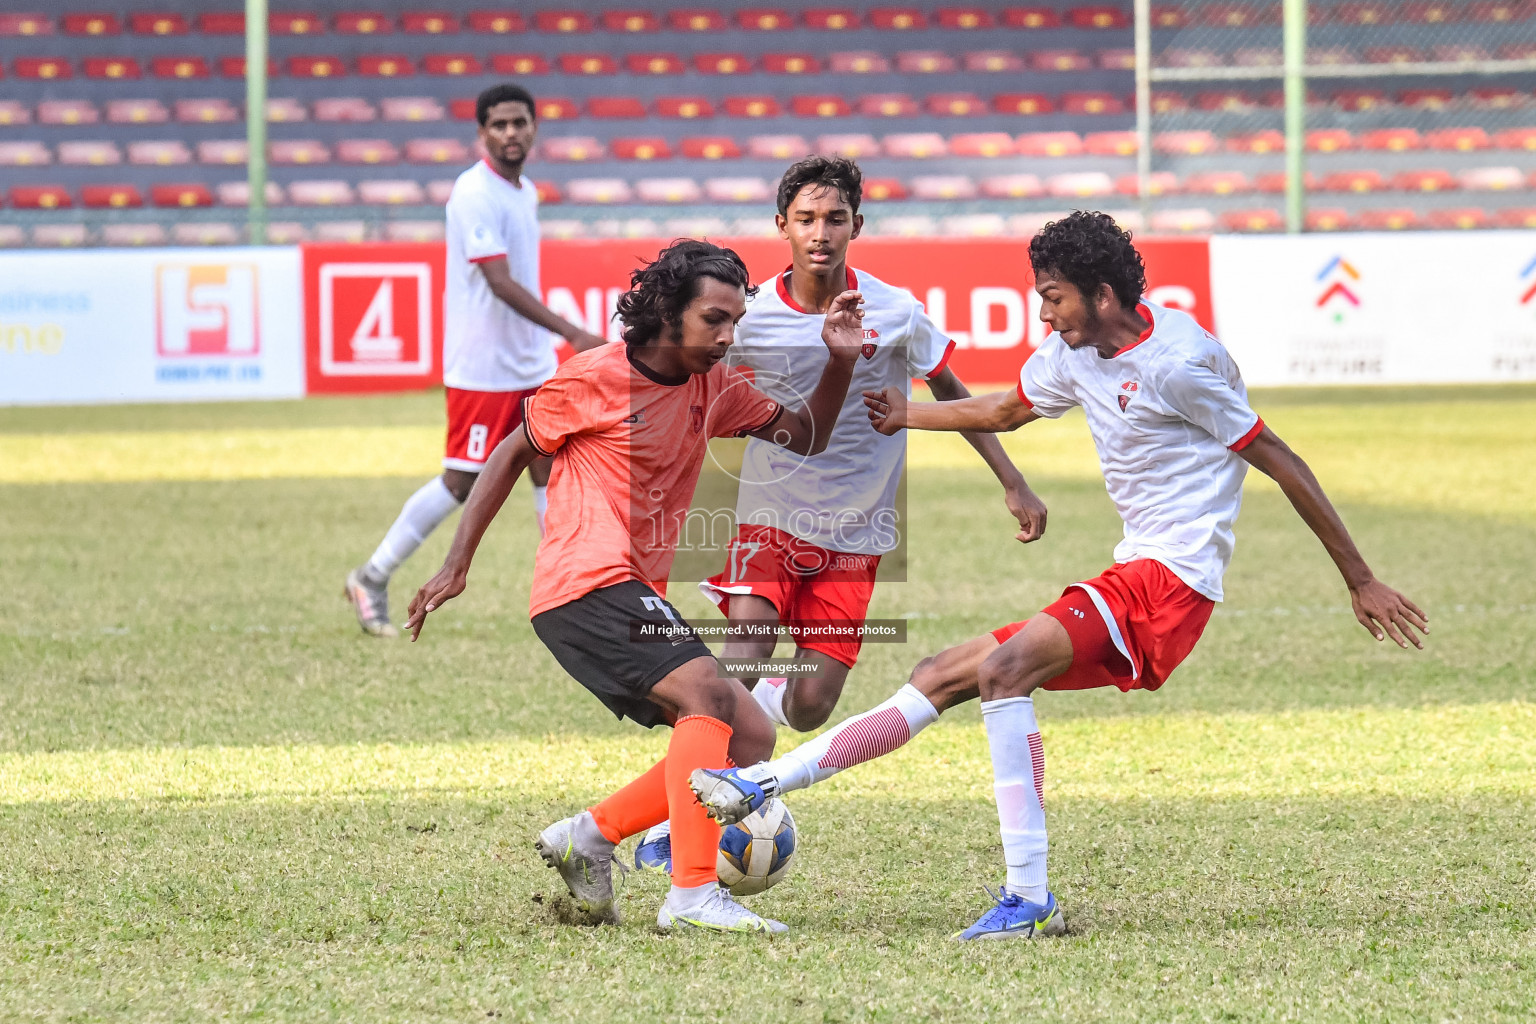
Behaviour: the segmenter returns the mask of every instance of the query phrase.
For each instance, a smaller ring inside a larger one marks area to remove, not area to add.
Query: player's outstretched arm
[[[950,401],[910,403],[900,387],[888,387],[878,391],[864,392],[864,400],[874,429],[888,436],[903,428],[943,431],[999,433],[1013,430],[1040,417],[1012,391],[1002,392]]]
[[[467,501],[444,564],[434,576],[425,583],[411,601],[405,626],[413,642],[419,637],[427,615],[464,591],[470,564],[486,529],[499,511],[517,479],[538,456],[522,429],[517,429],[497,445],[478,477]]]
[[[1424,646],[1415,631],[1428,634],[1428,616],[1407,597],[1376,579],[1308,465],[1265,425],[1257,437],[1238,453],[1248,462],[1275,481],[1312,532],[1319,538],[1341,573],[1349,589],[1356,618],[1378,642],[1388,635],[1402,648]]]
[[[980,455],[1003,486],[1006,505],[1020,526],[1015,538],[1024,544],[1040,538],[1046,529],[1047,507],[1032,490],[1004,450],[993,432],[963,431],[962,436]],[[945,402],[963,400],[973,396],[952,370],[946,368],[928,381],[929,389],[936,400]]]
[[[512,279],[506,257],[486,260],[478,264],[492,292],[521,316],[565,339],[575,351],[579,352],[605,344],[605,339],[571,323],[556,314],[541,302],[538,297]]]
[[[817,386],[804,406],[796,409],[785,408],[780,416],[761,430],[752,432],[752,436],[758,437],[802,455],[816,455],[825,450],[846,397],[854,368],[863,344],[862,321],[864,315],[861,292],[849,290],[842,293],[835,299],[824,320],[822,337],[831,355],[823,371]]]

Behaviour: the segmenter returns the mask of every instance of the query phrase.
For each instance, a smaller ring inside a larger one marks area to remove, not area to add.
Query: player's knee
[[[776,742],[776,731],[771,720],[750,700],[738,700],[738,714],[732,723],[733,731],[727,752],[734,763],[742,766],[754,764],[771,758]],[[743,704],[751,704],[752,708],[744,708]]]
[[[935,708],[941,711],[972,698],[976,695],[976,681],[965,660],[955,656],[953,649],[923,658],[913,670],[907,682],[925,696]]]
[[[477,478],[477,474],[454,470],[446,470],[442,476],[443,484],[453,497],[461,504],[466,501]]]
[[[805,686],[812,680],[798,679],[788,684],[791,688],[785,697],[784,706],[785,716],[792,728],[802,732],[814,730],[824,724],[830,717],[837,704],[841,691],[841,683],[835,687],[817,687]]]
[[[1027,670],[1020,652],[1004,644],[983,660],[977,670],[977,679],[980,696],[983,701],[997,700],[1026,695],[1028,691],[1024,689]]]

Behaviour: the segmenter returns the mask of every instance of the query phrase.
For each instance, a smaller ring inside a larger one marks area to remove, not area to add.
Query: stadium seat
[[[1082,198],[1108,196],[1114,193],[1114,184],[1109,175],[1101,171],[1064,173],[1051,176],[1045,182],[1047,193],[1052,196],[1066,198]]]
[[[426,182],[426,190],[429,202],[438,205],[444,205],[448,200],[455,184],[453,180],[438,179]]]
[[[86,57],[82,62],[83,72],[86,78],[96,80],[127,80],[138,79],[143,76],[142,68],[137,60],[131,57]]]
[[[1321,187],[1323,191],[1365,193],[1385,190],[1388,186],[1386,180],[1381,173],[1373,169],[1359,169],[1326,173],[1323,177]]]
[[[1284,193],[1287,188],[1287,174],[1283,171],[1260,173],[1254,177],[1254,190],[1263,193]],[[1317,177],[1311,172],[1305,172],[1303,182],[1303,188],[1308,191],[1316,190],[1319,186]]]
[[[136,208],[144,205],[143,195],[135,186],[128,184],[87,184],[80,189],[81,205],[87,208],[99,209]]]
[[[1505,228],[1522,229],[1536,229],[1536,207],[1501,208],[1497,213],[1495,219],[1497,226]]]
[[[1399,172],[1392,177],[1392,187],[1398,190],[1422,192],[1439,192],[1456,189],[1458,185],[1456,178],[1445,169],[1425,169]]]
[[[772,74],[818,74],[823,70],[820,61],[813,55],[806,53],[766,53],[761,56],[759,63],[761,71]]]
[[[944,52],[931,50],[901,51],[896,54],[896,66],[898,73],[907,74],[950,73],[955,71],[957,66],[953,57]]]
[[[446,118],[448,112],[438,100],[428,97],[386,97],[380,100],[380,114],[385,121],[398,122],[416,122],[442,120]]]
[[[401,153],[390,141],[378,139],[341,139],[336,144],[336,158],[340,163],[355,164],[386,164],[398,162]]]
[[[1227,230],[1237,232],[1271,232],[1284,230],[1286,220],[1278,211],[1267,208],[1252,208],[1248,209],[1229,210],[1222,213],[1219,219],[1221,226]]]
[[[1536,59],[1536,41],[1526,41],[1503,44],[1496,50],[1496,58],[1503,60],[1525,60]]]
[[[601,119],[643,119],[648,115],[643,102],[639,98],[631,97],[593,97],[586,100],[586,111],[589,117]]]
[[[1280,67],[1283,63],[1283,54],[1280,49],[1268,47],[1242,47],[1232,50],[1232,63],[1237,66],[1250,67]]]
[[[1456,97],[1452,91],[1443,89],[1411,89],[1399,92],[1396,97],[1396,102],[1400,105],[1416,109],[1437,111],[1446,109],[1455,102]]]
[[[417,138],[406,141],[403,153],[404,160],[409,163],[460,164],[467,162],[471,159],[470,149],[462,142],[454,138],[442,138],[436,139]]]
[[[1207,233],[1213,231],[1216,226],[1216,217],[1210,210],[1202,208],[1185,208],[1155,211],[1152,216],[1150,226],[1152,232],[1181,233]]]
[[[1411,208],[1378,208],[1363,209],[1358,217],[1359,227],[1365,230],[1409,230],[1420,226],[1418,216]]]
[[[883,202],[888,201],[903,201],[910,197],[904,184],[897,179],[891,178],[875,177],[877,178],[866,178],[864,182],[864,198],[869,201]]]
[[[882,148],[887,156],[897,158],[927,159],[947,155],[947,145],[943,136],[929,131],[887,134],[882,141]]]
[[[820,135],[814,142],[814,151],[820,155],[831,157],[843,157],[855,160],[863,160],[879,156],[881,152],[880,145],[872,135],[857,133]]]
[[[1103,92],[1070,92],[1061,96],[1061,107],[1065,113],[1084,115],[1104,115],[1125,113],[1125,104],[1114,94]]]
[[[89,236],[88,230],[84,224],[41,224],[33,227],[31,234],[32,244],[39,247],[79,247],[87,244]]]
[[[150,188],[150,201],[155,207],[178,208],[204,207],[213,205],[213,194],[206,184],[199,183],[188,183],[184,184],[156,184]]]
[[[351,123],[370,122],[377,119],[378,113],[374,106],[366,100],[359,97],[324,97],[316,100],[313,109],[315,120],[323,122],[346,122]]]
[[[622,160],[648,161],[670,159],[671,155],[670,147],[664,138],[656,135],[647,137],[615,138],[609,141],[609,152],[613,157]]]
[[[1267,23],[1274,23],[1274,16],[1261,6],[1238,2],[1205,3],[1200,9],[1200,20],[1205,25],[1218,28],[1248,28]]]
[[[425,192],[419,183],[412,179],[375,179],[357,182],[357,197],[360,203],[379,205],[419,205],[426,202]]]
[[[1229,152],[1263,154],[1284,152],[1286,144],[1284,134],[1272,129],[1254,133],[1233,136],[1226,139],[1225,147]]]
[[[170,166],[192,163],[193,155],[186,143],[180,140],[164,140],[162,141],[139,141],[127,143],[127,159],[130,164],[139,165]]]
[[[222,77],[233,79],[245,79],[245,57],[237,55],[226,55],[218,58],[217,63],[218,74]],[[269,77],[275,77],[281,73],[275,59],[269,59],[268,66]]]
[[[1502,110],[1521,105],[1528,101],[1525,93],[1513,87],[1482,87],[1469,90],[1468,97],[1470,104],[1478,109]]]
[[[185,17],[179,13],[166,11],[144,11],[131,13],[129,17],[129,29],[133,34],[162,36],[187,34],[190,30],[190,26]]]
[[[1336,24],[1352,26],[1374,26],[1391,24],[1395,20],[1393,6],[1374,0],[1363,2],[1355,1],[1335,5],[1330,12],[1331,20]]]
[[[751,60],[743,53],[699,53],[692,58],[694,67],[699,73],[724,75],[743,74],[752,70]]]
[[[224,123],[237,121],[240,117],[238,110],[227,100],[220,98],[192,99],[174,101],[173,108],[175,120],[185,123]]]
[[[215,192],[221,205],[230,206],[246,206],[249,202],[249,184],[243,180],[219,183],[215,188]],[[273,182],[268,182],[265,190],[268,205],[277,205],[283,203],[286,197],[282,188]]]
[[[790,112],[799,117],[840,118],[851,116],[851,109],[843,98],[834,94],[814,94],[792,96],[790,107]]]
[[[445,10],[418,10],[402,12],[400,16],[400,27],[405,34],[424,35],[453,34],[461,31],[461,22],[452,12]]]
[[[203,12],[197,15],[195,25],[198,33],[202,35],[243,35],[245,31],[244,13],[240,10],[224,10],[226,11]]]
[[[708,160],[735,159],[742,157],[742,150],[735,140],[727,136],[696,136],[683,138],[678,146],[681,154],[684,158]]]
[[[1024,60],[1017,55],[1004,50],[984,50],[968,52],[962,55],[962,64],[965,72],[982,73],[1018,72],[1024,70]]]
[[[1151,94],[1150,103],[1153,114],[1166,114],[1187,111],[1190,106],[1188,98],[1182,93],[1164,90],[1154,90]]]
[[[1133,156],[1139,151],[1139,139],[1134,131],[1089,132],[1083,136],[1083,147],[1085,152],[1099,156]]]
[[[1423,62],[1428,56],[1421,50],[1412,46],[1392,45],[1367,47],[1362,52],[1363,60],[1368,63],[1391,64],[1403,64]]]
[[[1214,171],[1191,174],[1184,180],[1183,187],[1186,192],[1197,194],[1226,195],[1241,194],[1252,190],[1252,182],[1247,174],[1239,171]]]
[[[407,55],[399,53],[376,53],[359,55],[356,61],[357,72],[360,76],[390,78],[409,76],[415,73],[415,66]],[[456,74],[479,73],[483,70],[479,61],[469,54],[430,54],[423,59],[423,70],[429,74]]]
[[[122,124],[148,124],[165,123],[170,120],[170,111],[159,100],[145,99],[143,100],[110,100],[106,106],[106,119],[109,123]]]
[[[897,93],[880,93],[861,96],[857,102],[855,109],[860,116],[871,117],[896,117],[911,118],[919,115],[919,109],[915,101],[908,95]]]
[[[1027,133],[1018,136],[1016,153],[1020,156],[1031,157],[1064,157],[1081,155],[1084,151],[1084,140],[1077,133],[1068,131]]]
[[[1039,72],[1078,72],[1092,70],[1092,61],[1085,55],[1075,50],[1051,49],[1035,51],[1029,54],[1027,62],[1030,69]]]
[[[562,73],[574,75],[613,75],[618,73],[618,65],[608,54],[594,52],[561,54],[557,59],[557,65]]]
[[[490,66],[494,73],[504,75],[541,75],[549,73],[550,66],[547,60],[539,54],[521,53],[491,54]]]
[[[109,223],[101,227],[101,240],[104,245],[125,247],[138,246],[165,245],[168,236],[163,225],[156,223]]]
[[[540,204],[558,203],[563,201],[563,195],[555,184],[546,180],[542,180],[534,183]]]
[[[545,219],[540,217],[540,229],[541,237],[545,239],[570,240],[587,237],[587,227],[585,221],[574,219]]]
[[[445,238],[446,226],[442,220],[395,220],[386,222],[383,226],[383,236],[386,241],[421,243],[440,242]]]
[[[337,13],[332,20],[333,30],[339,34],[348,35],[377,35],[391,33],[394,29],[394,24],[389,15],[381,11],[367,10],[356,10]]]
[[[829,56],[829,71],[839,74],[855,74],[888,73],[892,68],[884,56],[874,51],[860,51],[838,51]]]
[[[762,31],[777,31],[793,28],[794,18],[787,10],[780,8],[748,8],[737,11],[736,18],[737,23],[742,29]]]
[[[334,55],[296,55],[287,60],[286,67],[289,74],[298,78],[311,78],[326,79],[346,75],[345,65],[341,57]]]
[[[1459,20],[1459,9],[1447,0],[1417,0],[1417,2],[1404,3],[1400,12],[1401,20],[1408,23],[1427,24],[1445,24]]]
[[[987,113],[986,103],[973,93],[957,92],[942,92],[930,95],[925,99],[924,107],[931,116],[977,116]]]
[[[925,29],[928,23],[926,15],[922,10],[912,7],[883,7],[868,9],[867,17],[871,26],[878,29],[907,31]]]
[[[74,166],[100,166],[121,164],[122,160],[122,153],[116,143],[108,141],[61,141],[57,147],[57,157],[60,164]]]
[[[14,100],[8,100],[0,99],[0,126],[7,126],[27,124],[32,123],[32,112],[29,107]]]
[[[1360,148],[1364,150],[1384,150],[1398,152],[1421,149],[1424,141],[1416,129],[1410,128],[1373,129],[1362,133],[1358,140]]]
[[[315,35],[325,31],[325,25],[318,14],[311,12],[289,12],[273,12],[268,15],[269,31],[271,35]]]
[[[652,53],[638,53],[627,55],[625,59],[625,66],[630,73],[645,75],[671,75],[686,73],[686,66],[678,54],[654,52]]]
[[[539,32],[562,34],[586,34],[594,31],[595,26],[589,15],[579,10],[545,10],[536,13],[534,25]]]
[[[81,100],[47,100],[38,104],[36,112],[39,124],[56,125],[87,125],[99,123],[100,118],[99,111],[93,103]]]
[[[1530,16],[1529,4],[1524,0],[1480,0],[1469,5],[1466,11],[1467,19],[1476,22],[1504,24],[1524,20]]]
[[[20,185],[12,187],[10,194],[11,205],[17,209],[59,209],[73,207],[73,201],[69,191],[62,186],[55,184],[43,185]]]
[[[50,149],[42,142],[30,141],[0,141],[0,166],[40,166],[52,163],[53,155]]]
[[[1435,229],[1448,229],[1469,230],[1482,229],[1491,226],[1486,212],[1479,208],[1443,208],[1428,210],[1426,217],[1428,226]]]
[[[231,245],[240,243],[244,237],[243,230],[235,225],[225,222],[214,222],[199,221],[172,224],[171,235],[173,243],[180,245]]]
[[[549,137],[538,142],[539,157],[547,160],[559,162],[587,162],[606,158],[606,151],[602,143],[595,138],[582,136]]]
[[[975,198],[977,193],[975,182],[970,177],[960,174],[941,174],[937,175],[919,175],[910,180],[909,186],[912,198],[924,200],[962,200]]]
[[[634,9],[614,10],[602,12],[600,20],[603,28],[609,32],[622,33],[647,33],[660,31],[661,25],[657,18],[649,11]]]
[[[1536,152],[1536,128],[1512,128],[1499,131],[1492,138],[1493,145],[1502,149],[1523,150]]]
[[[212,77],[212,72],[206,60],[202,57],[194,55],[154,57],[151,62],[151,72],[154,77],[162,79],[206,79]]]
[[[1159,29],[1181,29],[1189,26],[1190,20],[1186,11],[1177,5],[1173,4],[1157,4],[1150,7],[1150,19],[1152,27]]]
[[[1345,65],[1357,63],[1356,55],[1348,47],[1309,47],[1308,56],[1311,63],[1321,65]],[[1316,11],[1321,8],[1313,6],[1311,10]]]
[[[233,139],[229,140],[209,140],[198,142],[196,146],[197,159],[200,163],[214,165],[230,165],[246,163],[248,156],[248,145],[244,139]]]
[[[893,216],[881,216],[873,224],[870,230],[873,235],[880,237],[899,237],[910,238],[936,236],[940,230],[936,218],[923,214],[908,214]]]
[[[0,224],[0,248],[17,248],[26,245],[26,234],[21,226],[13,224]],[[0,194],[0,201],[3,201],[3,194]]]
[[[1526,183],[1525,175],[1519,168],[1511,166],[1494,166],[1465,169],[1456,176],[1461,188],[1476,191],[1510,191],[1523,189]]]
[[[1035,198],[1045,194],[1044,185],[1036,175],[1023,173],[989,176],[980,180],[978,190],[981,195],[989,198],[1002,199]]]
[[[1181,189],[1181,184],[1177,175],[1167,171],[1158,171],[1148,175],[1147,183],[1148,195],[1159,196],[1177,194]],[[1138,174],[1124,174],[1115,178],[1113,183],[1115,192],[1123,195],[1134,196],[1140,195],[1141,180]]]
[[[1167,154],[1184,155],[1198,155],[1216,152],[1220,147],[1218,141],[1212,133],[1206,130],[1185,130],[1179,131],[1158,132],[1153,139],[1153,147],[1156,152]]]
[[[778,101],[764,95],[757,95],[757,97],[725,97],[723,108],[728,117],[756,118],[765,117],[779,117],[783,110]]]
[[[764,179],[753,177],[734,177],[730,178],[710,178],[703,182],[704,195],[711,201],[718,202],[766,203],[774,200],[775,194],[773,187]]]
[[[668,23],[675,31],[709,32],[714,33],[728,30],[728,25],[724,18],[718,11],[710,9],[686,9],[668,11]]]
[[[631,201],[633,194],[629,186],[622,178],[602,178],[598,179],[572,179],[567,184],[567,194],[572,203],[593,204],[604,204],[625,203]]]
[[[1352,150],[1354,146],[1354,139],[1348,131],[1341,129],[1325,129],[1307,132],[1304,140],[1306,149],[1311,152],[1321,152],[1325,153]]]
[[[950,7],[937,9],[934,18],[940,28],[951,29],[978,30],[992,28],[995,23],[990,11],[979,7]]]
[[[1205,90],[1194,95],[1193,100],[1194,108],[1201,111],[1224,112],[1234,113],[1251,111],[1257,104],[1255,98],[1248,92],[1232,89]]]
[[[751,159],[789,161],[798,160],[810,155],[811,150],[807,141],[799,135],[756,135],[747,139],[747,154]]]
[[[545,122],[571,120],[579,117],[581,112],[574,101],[568,98],[548,97],[542,97],[535,100],[538,120]],[[474,118],[473,107],[473,102],[470,106],[470,119]]]
[[[1490,148],[1493,140],[1482,127],[1473,126],[1442,129],[1426,133],[1425,142],[1429,149],[1467,152]]]
[[[711,102],[703,96],[670,96],[657,98],[654,105],[654,111],[657,117],[689,120],[703,118],[711,118],[715,116],[715,111]]]
[[[295,205],[310,206],[331,206],[352,204],[356,198],[353,188],[348,182],[338,179],[323,179],[294,181],[288,187],[288,200]]]
[[[837,31],[855,29],[860,26],[859,14],[852,8],[809,8],[801,12],[802,23],[808,28],[820,31]]]
[[[116,14],[108,12],[82,12],[65,14],[62,20],[62,28],[65,35],[101,37],[122,35],[123,24]]]
[[[330,163],[332,156],[329,148],[317,140],[277,140],[269,144],[269,158],[272,163],[283,165],[308,165]]]
[[[1094,59],[1096,66],[1101,69],[1110,70],[1133,71],[1135,66],[1135,53],[1133,49],[1117,48],[1098,51]]]
[[[13,67],[18,78],[47,81],[68,79],[72,77],[73,71],[69,62],[63,58],[51,57],[19,57],[14,62]]]
[[[665,178],[646,178],[635,181],[635,195],[641,202],[656,203],[695,203],[702,200],[704,194],[697,182],[690,178],[682,177],[669,177]]]
[[[978,133],[960,133],[951,137],[949,144],[949,151],[951,155],[959,157],[980,157],[991,158],[1012,156],[1019,152],[1013,138],[1007,132],[980,132]]]
[[[946,237],[966,238],[999,237],[1009,234],[1007,222],[1001,213],[968,213],[949,215],[941,218],[939,223],[941,234]]]
[[[1224,63],[1223,55],[1213,50],[1200,48],[1170,48],[1159,54],[1159,60],[1162,65],[1177,68],[1205,68],[1219,66]]]
[[[38,12],[0,12],[0,37],[11,36],[28,37],[53,34],[56,27],[54,22],[48,15]]]
[[[1481,61],[1491,59],[1491,55],[1486,48],[1475,44],[1464,44],[1447,44],[1437,45],[1432,48],[1431,57],[1433,61],[1446,63]]]
[[[1343,231],[1355,226],[1354,222],[1348,212],[1341,208],[1314,208],[1307,211],[1304,220],[1305,227],[1309,231]]]
[[[992,104],[993,111],[997,113],[1024,115],[1048,114],[1054,111],[1054,105],[1050,99],[1042,94],[1030,93],[1001,93],[994,96]]]

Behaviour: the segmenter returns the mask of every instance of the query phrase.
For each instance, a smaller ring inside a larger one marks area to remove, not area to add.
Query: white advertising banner
[[[1475,383],[1536,380],[1536,231],[1322,234],[1282,237],[1218,236],[1211,239],[1211,281],[1217,334],[1233,353],[1249,385]]]
[[[140,402],[301,397],[305,387],[299,252],[293,248],[234,248],[0,253],[0,404]]]

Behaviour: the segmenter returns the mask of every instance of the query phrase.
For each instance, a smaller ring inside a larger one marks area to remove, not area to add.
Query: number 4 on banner
[[[360,361],[398,362],[404,350],[404,342],[396,333],[394,321],[394,279],[386,277],[382,280],[350,340],[350,345],[354,359]]]

